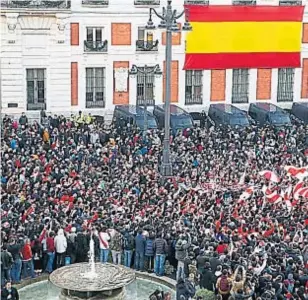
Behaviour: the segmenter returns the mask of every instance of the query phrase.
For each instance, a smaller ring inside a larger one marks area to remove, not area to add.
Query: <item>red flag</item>
[[[31,205],[25,212],[23,216],[22,217],[22,222],[24,222],[28,216],[34,212],[35,210]]]

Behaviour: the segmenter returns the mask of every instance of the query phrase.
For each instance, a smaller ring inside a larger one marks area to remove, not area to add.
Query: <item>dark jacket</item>
[[[201,271],[203,268],[207,259],[205,255],[198,255],[196,259],[197,263],[197,267],[200,272],[201,272]]]
[[[217,266],[222,265],[222,263],[217,257],[213,257],[209,260],[211,267],[211,269],[215,272],[217,268]]]
[[[135,248],[136,252],[141,253],[145,253],[145,249],[146,239],[142,234],[137,234],[137,236],[135,238]]]
[[[5,288],[2,290],[1,295],[1,300],[8,300],[6,299],[15,300],[19,300],[19,295],[17,289],[13,287],[11,287],[11,291],[10,292]],[[9,295],[11,295],[11,298],[8,298]]]
[[[191,297],[192,298],[195,294],[195,288],[193,284],[188,280],[181,280],[176,286],[176,300],[187,300]]]
[[[188,255],[187,251],[190,246],[190,241],[186,243],[184,243],[184,240],[180,239],[179,239],[176,244],[175,247],[175,256],[178,261],[184,261],[184,260],[187,256]]]
[[[10,269],[13,263],[13,258],[11,253],[7,251],[1,251],[1,268],[4,269]]]
[[[85,261],[86,257],[87,259],[87,255],[89,248],[89,243],[86,235],[82,233],[78,233],[76,237],[76,254],[80,259],[81,261]]]
[[[200,276],[201,274],[200,284],[201,288],[208,289],[206,290],[213,291],[213,287],[216,281],[216,279],[211,269],[205,267],[201,269]]]
[[[21,116],[19,119],[19,124],[22,125],[26,125],[28,123],[28,119],[27,116],[23,115],[25,116]]]
[[[159,254],[166,254],[167,252],[167,243],[165,239],[161,238],[156,238],[154,242],[153,248],[156,255]]]
[[[135,241],[133,235],[129,233],[125,233],[124,236],[124,250],[133,250],[135,245]]]
[[[21,250],[23,246],[22,244],[13,244],[8,246],[8,250],[12,255],[14,261],[18,259],[21,259]]]

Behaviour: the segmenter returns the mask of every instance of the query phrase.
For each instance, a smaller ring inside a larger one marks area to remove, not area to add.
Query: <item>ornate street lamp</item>
[[[159,65],[158,64],[153,67],[148,66],[146,65],[143,67],[139,67],[133,64],[131,70],[129,70],[129,75],[133,77],[137,76],[138,74],[139,73],[143,75],[143,83],[144,89],[143,93],[144,111],[144,125],[143,136],[145,137],[147,133],[148,127],[148,122],[147,101],[147,85],[149,81],[149,76],[153,74],[158,78],[162,75],[162,72]]]
[[[148,22],[145,28],[149,30],[157,29],[152,20],[152,14],[154,13],[161,21],[157,28],[161,29],[166,30],[166,51],[165,55],[166,67],[166,72],[165,89],[166,93],[165,106],[165,130],[163,148],[163,154],[161,167],[160,171],[162,176],[169,177],[173,175],[172,165],[170,151],[170,114],[171,92],[171,75],[172,53],[172,33],[180,31],[177,21],[179,19],[186,13],[186,20],[181,30],[184,31],[191,31],[192,27],[188,21],[188,14],[187,9],[184,9],[179,15],[176,10],[172,8],[172,0],[168,0],[167,7],[162,9],[162,14],[159,14],[154,8],[150,8],[150,13]]]

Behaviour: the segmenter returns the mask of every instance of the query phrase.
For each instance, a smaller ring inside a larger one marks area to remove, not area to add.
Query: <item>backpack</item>
[[[72,238],[67,238],[67,250],[66,250],[68,254],[71,254],[75,252],[76,248],[75,244],[76,240],[76,237],[74,237],[74,242],[70,239]]]
[[[220,280],[219,286],[219,290],[222,292],[228,292],[230,289],[230,284],[228,278],[226,276],[222,276]]]
[[[185,280],[185,285],[186,293],[190,298],[191,296],[191,298],[195,296],[196,290],[195,286],[188,280]]]
[[[124,249],[129,250],[133,250],[134,248],[134,238],[130,235],[124,238]]]

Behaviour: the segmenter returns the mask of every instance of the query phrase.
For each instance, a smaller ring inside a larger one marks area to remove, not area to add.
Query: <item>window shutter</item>
[[[72,62],[71,65],[71,105],[73,106],[77,106],[78,104],[78,63],[76,62]]]
[[[71,23],[71,45],[74,46],[79,46],[79,23]]]
[[[306,99],[308,98],[308,59],[306,58],[303,59],[302,68],[302,74],[301,91],[301,98]]]
[[[213,102],[218,101],[224,101],[225,99],[226,79],[226,70],[211,70],[211,96],[210,100]]]
[[[271,84],[272,70],[270,69],[258,69],[257,72],[257,100],[266,100],[271,99]]]
[[[304,43],[308,43],[308,23],[303,23],[302,27],[303,25],[302,32],[303,32],[302,35],[302,42]]]

